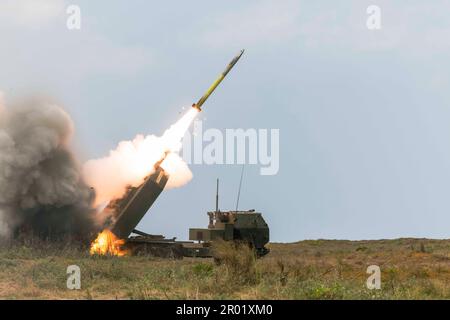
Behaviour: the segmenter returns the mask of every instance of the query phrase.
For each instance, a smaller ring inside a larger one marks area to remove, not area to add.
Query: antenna
[[[219,179],[217,178],[216,194],[216,214],[219,210]]]
[[[241,189],[242,183],[244,171],[245,166],[243,163],[242,167],[239,186],[238,192],[236,206],[236,210],[235,210],[237,213],[239,204]]]

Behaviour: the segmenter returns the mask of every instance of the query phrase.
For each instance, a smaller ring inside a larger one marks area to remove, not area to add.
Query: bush
[[[204,263],[198,263],[193,266],[193,271],[196,276],[201,278],[208,277],[212,275],[214,271],[214,267],[212,264]]]
[[[213,242],[212,249],[213,255],[216,263],[222,266],[225,270],[228,280],[232,281],[239,284],[245,284],[256,283],[257,279],[256,260],[256,255],[253,249],[246,243],[227,241],[219,240]]]

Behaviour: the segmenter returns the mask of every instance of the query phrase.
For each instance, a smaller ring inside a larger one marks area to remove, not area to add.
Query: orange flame
[[[129,252],[121,247],[126,243],[124,239],[118,239],[110,230],[106,229],[99,233],[96,239],[92,243],[90,249],[90,254],[93,255],[99,255],[124,256]]]

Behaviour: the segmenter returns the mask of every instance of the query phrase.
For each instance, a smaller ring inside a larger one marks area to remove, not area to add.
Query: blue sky
[[[449,4],[445,1],[395,3],[391,1],[228,1],[220,4],[209,1],[182,2],[124,1],[3,0],[0,5],[0,88],[7,103],[28,94],[45,94],[60,101],[73,117],[76,127],[74,143],[82,161],[104,155],[120,141],[133,138],[137,133],[160,134],[179,117],[180,110],[196,101],[234,54],[244,47],[246,52],[241,61],[207,103],[201,116],[204,128],[280,128],[280,172],[274,176],[259,176],[259,166],[246,167],[240,203],[241,209],[254,208],[263,213],[270,226],[272,241],[293,241],[313,238],[366,239],[405,237],[447,238],[450,224],[450,90],[450,41]],[[183,188],[165,191],[138,228],[151,233],[186,239],[189,227],[207,227],[206,211],[214,208],[215,178],[221,178],[221,209],[234,209],[240,172],[240,166],[190,165],[194,179]],[[80,31],[67,31],[65,8],[70,4],[80,5],[82,17],[82,26]],[[381,8],[382,30],[371,31],[366,28],[366,8],[373,3]]]

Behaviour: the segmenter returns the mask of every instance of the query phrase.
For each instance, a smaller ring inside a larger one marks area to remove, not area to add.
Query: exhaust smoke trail
[[[192,179],[192,173],[186,164],[178,154],[182,146],[181,140],[198,113],[196,109],[190,108],[188,112],[179,120],[164,132],[162,136],[149,135],[145,136],[141,134],[137,135],[133,140],[125,141],[120,142],[115,149],[110,151],[107,157],[87,161],[83,168],[83,175],[86,182],[96,190],[95,206],[99,206],[104,205],[113,199],[117,199],[124,195],[128,186],[136,187],[141,184],[146,176],[154,172],[154,164],[162,158],[167,151],[169,153],[161,166],[170,176],[166,188],[182,187]]]

